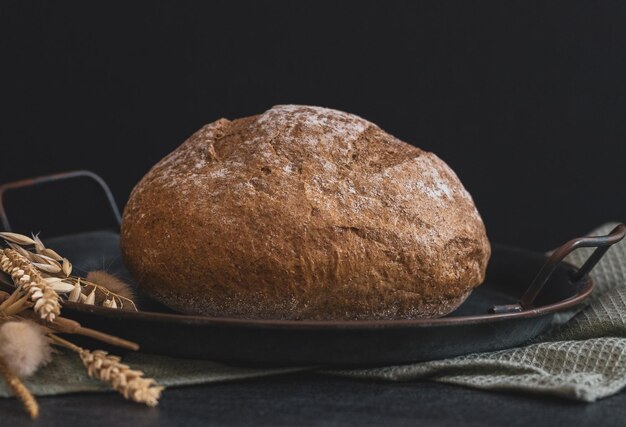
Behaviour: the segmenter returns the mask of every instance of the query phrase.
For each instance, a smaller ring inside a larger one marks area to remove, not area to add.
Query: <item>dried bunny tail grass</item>
[[[33,419],[37,417],[39,413],[39,407],[36,400],[20,379],[9,367],[3,358],[0,356],[0,374],[11,389],[17,398],[19,398],[22,403],[24,408],[31,418]]]
[[[53,288],[45,282],[35,266],[27,259],[22,255],[13,249],[5,248],[0,254],[0,268],[11,276],[16,286],[20,289],[26,292],[30,299],[34,304],[34,311],[38,313],[42,319],[52,322],[56,317],[60,315],[60,298]]]
[[[85,281],[85,287],[92,286],[99,291],[98,298],[91,298],[91,303],[101,305],[110,308],[118,308],[124,310],[131,310],[138,311],[133,299],[134,295],[132,288],[126,283],[112,274],[102,270],[89,271]],[[93,291],[83,303],[89,303],[90,298],[94,293]]]
[[[27,378],[36,372],[38,368],[48,363],[51,358],[51,348],[46,334],[46,330],[41,326],[31,321],[25,320],[20,320],[16,321],[7,321],[0,326],[0,356],[12,372],[22,378]]]
[[[130,286],[117,277],[103,270],[98,270],[94,271],[90,271],[87,275],[85,280],[96,284],[107,289],[113,293],[130,300],[134,298],[133,292]]]
[[[143,372],[131,369],[128,365],[121,363],[120,358],[116,356],[110,355],[106,352],[101,350],[92,351],[84,349],[54,335],[50,333],[50,336],[54,342],[75,352],[79,355],[90,377],[95,378],[108,383],[117,391],[125,397],[126,399],[145,404],[152,407],[157,405],[164,387],[157,384],[155,380],[151,378],[143,378]]]

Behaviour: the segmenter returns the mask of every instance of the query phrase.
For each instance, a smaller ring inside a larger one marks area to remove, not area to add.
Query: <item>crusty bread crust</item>
[[[490,247],[482,221],[471,198],[453,171],[438,157],[396,139],[373,124],[357,116],[325,108],[287,105],[277,106],[260,115],[231,121],[222,118],[200,129],[183,144],[153,167],[134,189],[124,212],[121,236],[122,251],[127,266],[146,292],[177,311],[225,317],[269,319],[399,319],[443,316],[456,308],[484,278]]]

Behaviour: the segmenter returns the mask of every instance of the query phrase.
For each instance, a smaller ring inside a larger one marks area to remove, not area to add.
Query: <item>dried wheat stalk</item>
[[[101,350],[90,351],[80,347],[53,334],[50,334],[53,343],[63,346],[77,353],[80,357],[90,377],[96,378],[111,385],[117,391],[125,397],[126,399],[145,404],[152,407],[157,405],[164,387],[157,384],[155,380],[151,378],[145,378],[143,372],[131,369],[128,365],[121,363],[120,358],[109,354]]]
[[[24,408],[31,418],[33,419],[37,417],[39,412],[39,407],[36,400],[17,375],[10,369],[2,358],[0,358],[0,374],[4,379],[15,395],[22,403]]]
[[[0,238],[3,238],[10,248],[32,263],[33,267],[37,269],[45,282],[56,292],[60,294],[67,294],[67,300],[71,302],[79,302],[93,305],[97,303],[105,307],[124,309],[128,307],[133,310],[137,311],[136,305],[132,299],[96,282],[71,275],[73,267],[70,261],[44,245],[38,235],[34,234],[32,238],[18,233],[0,232]],[[35,252],[28,250],[24,246],[34,246]],[[117,280],[118,285],[124,283]]]
[[[15,291],[0,303],[0,315],[7,317],[19,314],[21,317],[32,318],[24,310],[34,305],[34,310],[43,321],[50,322],[48,326],[60,332],[78,334],[88,336],[110,344],[136,351],[139,347],[136,343],[91,329],[83,327],[77,322],[60,317],[60,308],[59,297],[54,288],[58,289],[59,283],[51,278],[41,278],[35,267],[19,253],[12,249],[0,250],[0,265],[3,271],[11,275],[17,287]],[[35,318],[31,320],[39,320]]]
[[[22,304],[29,300],[34,303],[34,311],[38,313],[42,319],[52,322],[60,313],[60,305],[59,296],[50,285],[48,285],[39,272],[31,262],[14,249],[7,248],[2,250],[0,258],[0,269],[11,276],[18,289],[26,293],[27,299],[23,298],[17,301],[23,301]]]
[[[138,350],[139,346],[135,343],[87,328],[82,327],[79,323],[60,316],[60,294],[69,294],[68,300],[92,304],[97,301],[110,308],[122,308],[125,301],[136,310],[134,302],[126,296],[120,295],[103,286],[71,276],[72,266],[70,262],[51,249],[45,247],[38,236],[29,237],[14,233],[0,233],[9,247],[0,250],[0,269],[10,275],[15,285],[15,290],[10,294],[0,291],[0,321],[14,320],[22,318],[35,320],[44,326],[44,335],[54,342],[78,353],[90,376],[107,382],[127,399],[153,406],[157,405],[163,388],[153,379],[144,377],[142,372],[132,369],[117,357],[100,350],[92,351],[77,346],[70,342],[55,335],[54,332],[80,334],[132,350]],[[35,399],[19,378],[20,371],[32,373],[42,364],[32,365],[35,350],[33,344],[18,344],[16,339],[24,341],[24,333],[10,335],[12,342],[0,343],[5,354],[12,357],[6,360],[0,354],[0,374],[22,402],[26,410],[33,419],[38,415],[39,408]],[[35,252],[30,251],[21,246],[34,246]],[[118,287],[124,283],[111,277]],[[96,301],[96,291],[101,293]],[[25,365],[27,360],[31,361],[30,365]]]

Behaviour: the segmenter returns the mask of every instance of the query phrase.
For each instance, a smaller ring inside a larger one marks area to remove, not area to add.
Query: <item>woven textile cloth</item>
[[[321,374],[354,378],[399,381],[430,380],[490,390],[513,390],[557,395],[589,402],[615,393],[626,385],[626,242],[620,242],[609,250],[592,272],[596,287],[588,305],[573,317],[571,313],[560,316],[561,321],[568,320],[526,346],[495,352],[468,355],[449,359],[407,365],[355,370],[317,370]],[[178,359],[142,354],[129,354],[124,361],[134,368],[140,369],[167,387],[223,381],[290,373],[313,368],[258,369],[231,367],[208,361]],[[54,357],[52,362],[25,383],[37,395],[110,390],[107,386],[89,378],[76,355],[65,352]],[[593,249],[580,249],[567,258],[570,263],[581,266]],[[616,224],[606,224],[590,234],[607,234]],[[10,392],[4,383],[0,380],[0,396],[11,396]]]
[[[484,389],[499,390],[512,390],[551,394],[589,402],[614,394],[626,385],[626,241],[621,241],[608,251],[592,272],[596,286],[588,305],[571,319],[526,346],[496,352],[475,354],[437,361],[364,370],[333,371],[329,373],[351,377],[399,381],[426,379]],[[567,260],[577,266],[581,266],[593,250],[585,248],[572,253]],[[593,231],[592,235],[607,234],[617,224],[607,224]]]

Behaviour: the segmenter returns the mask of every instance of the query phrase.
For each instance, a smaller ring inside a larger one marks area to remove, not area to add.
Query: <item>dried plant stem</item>
[[[87,369],[89,376],[108,383],[117,391],[127,399],[131,400],[151,406],[156,406],[164,387],[158,385],[154,379],[143,377],[143,372],[131,369],[128,365],[121,363],[120,358],[116,356],[110,355],[107,352],[99,350],[92,351],[84,349],[53,334],[49,334],[49,336],[55,344],[60,345],[78,353],[84,365]]]
[[[95,330],[84,327],[78,322],[73,320],[62,317],[57,317],[54,323],[44,323],[44,325],[53,331],[68,334],[76,334],[86,336],[100,341],[109,344],[119,347],[135,351],[139,351],[139,346],[137,343]],[[20,313],[20,317],[28,318],[32,320],[39,321],[36,315],[29,311],[24,311]]]
[[[81,326],[73,332],[73,333],[96,339],[103,342],[119,347],[124,348],[135,351],[138,351],[140,347],[137,343],[117,337],[95,330]]]
[[[25,295],[7,307],[2,309],[2,314],[6,316],[12,316],[21,312],[33,305],[29,300],[29,295]]]
[[[78,353],[83,350],[83,348],[79,346],[74,344],[71,342],[51,333],[49,336],[53,343],[59,345],[75,352]]]
[[[0,313],[2,312],[8,307],[14,303],[19,299],[22,294],[19,289],[15,289],[0,305]]]
[[[0,374],[4,379],[9,387],[11,388],[17,398],[19,398],[22,403],[24,408],[31,418],[33,419],[37,417],[39,412],[39,407],[35,398],[26,387],[16,374],[10,370],[4,360],[0,356]]]

